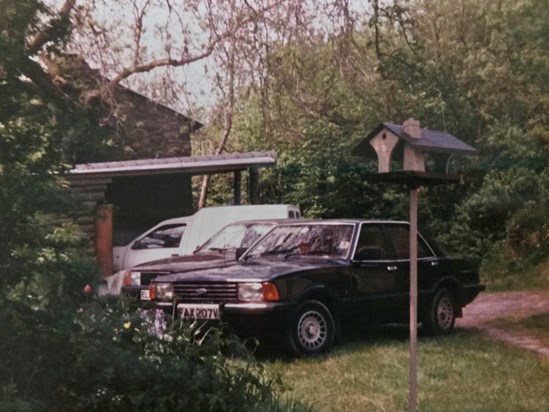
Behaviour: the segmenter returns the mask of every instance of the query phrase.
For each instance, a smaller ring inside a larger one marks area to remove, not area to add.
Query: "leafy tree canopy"
[[[548,87],[549,66],[546,37],[549,11],[541,0],[507,1],[425,1],[399,3],[372,2],[370,14],[353,15],[354,24],[344,31],[326,37],[300,38],[270,47],[264,79],[241,92],[230,145],[234,149],[276,150],[279,154],[278,167],[263,176],[264,201],[290,201],[301,205],[309,216],[360,216],[407,217],[406,194],[398,189],[369,183],[367,174],[376,169],[348,155],[354,146],[381,121],[402,122],[409,117],[420,119],[422,127],[450,132],[478,149],[478,154],[465,165],[475,179],[466,188],[428,188],[422,195],[421,220],[436,233],[448,233],[459,226],[472,239],[479,237],[478,227],[465,225],[456,215],[460,204],[478,218],[484,215],[488,225],[482,228],[484,238],[493,241],[508,237],[511,220],[526,204],[506,202],[508,194],[523,183],[531,188],[542,184],[535,176],[547,169]],[[506,191],[493,192],[493,170],[498,170]],[[465,245],[452,242],[454,251],[471,252]],[[488,207],[488,197],[501,211],[479,211]],[[545,197],[544,191],[534,190],[528,199]],[[480,255],[487,249],[477,243],[472,253]],[[517,167],[524,171],[518,180]]]

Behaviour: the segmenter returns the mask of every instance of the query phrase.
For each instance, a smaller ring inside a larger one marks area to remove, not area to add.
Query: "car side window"
[[[355,251],[354,260],[364,261],[365,260],[385,260],[390,258],[391,254],[388,249],[386,240],[380,225],[369,225],[363,224],[360,232]]]
[[[434,256],[433,252],[422,237],[418,234],[417,245],[418,243],[418,258],[434,257],[432,256]]]
[[[170,224],[168,225],[163,225],[152,231],[145,236],[134,243],[132,249],[136,250],[147,249],[170,248],[177,248],[179,245],[186,226],[185,224]]]
[[[397,260],[406,260],[410,259],[409,245],[410,239],[410,231],[408,226],[392,225],[386,225],[386,231],[393,244],[395,251]],[[427,245],[421,236],[418,235],[417,243],[418,247],[417,254],[418,258],[432,257],[433,255],[432,251]]]

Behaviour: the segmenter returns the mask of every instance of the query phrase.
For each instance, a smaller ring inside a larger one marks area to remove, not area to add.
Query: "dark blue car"
[[[260,336],[266,335],[282,340],[295,354],[317,354],[330,349],[336,337],[344,330],[346,325],[407,322],[409,317],[409,275],[410,269],[409,246],[409,223],[402,222],[344,219],[283,223],[274,228],[242,256],[239,261],[225,266],[158,277],[150,284],[150,297],[157,306],[171,311],[175,308],[180,317],[194,319],[220,319],[241,330]],[[418,315],[424,329],[431,334],[445,334],[452,331],[456,317],[462,317],[462,308],[473,300],[485,287],[479,283],[477,268],[468,260],[446,257],[435,245],[418,235]]]

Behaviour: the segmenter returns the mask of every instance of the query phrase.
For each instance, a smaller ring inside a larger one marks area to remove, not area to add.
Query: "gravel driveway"
[[[538,291],[527,291],[511,292],[489,293],[483,292],[470,304],[464,308],[462,318],[457,319],[455,328],[480,330],[489,336],[507,343],[537,352],[549,358],[549,346],[532,336],[519,332],[508,332],[490,325],[489,322],[499,318],[526,318],[538,313],[549,312],[549,289]]]

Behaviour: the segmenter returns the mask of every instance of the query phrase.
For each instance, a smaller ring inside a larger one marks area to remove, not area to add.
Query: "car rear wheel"
[[[290,325],[288,336],[288,340],[291,351],[297,355],[312,355],[322,353],[328,351],[331,347],[333,343],[335,334],[335,321],[329,309],[321,302],[314,300],[307,300],[299,305]]]
[[[430,335],[440,335],[450,333],[454,327],[456,316],[456,308],[454,296],[448,289],[439,289],[435,294],[422,320],[423,329]]]

